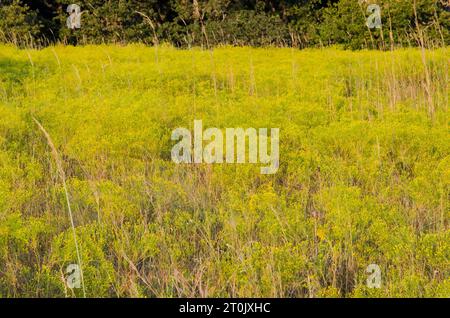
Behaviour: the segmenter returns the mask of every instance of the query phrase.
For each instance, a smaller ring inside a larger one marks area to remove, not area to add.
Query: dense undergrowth
[[[136,45],[123,46],[50,47],[40,51],[0,46],[0,297],[61,297],[83,296],[81,289],[69,290],[64,279],[67,265],[78,263],[64,193],[48,143],[32,118],[39,120],[52,138],[63,161],[81,255],[86,295],[97,297],[213,297],[217,296],[356,297],[450,297],[449,255],[450,144],[448,106],[449,49],[427,51],[424,64],[419,50],[409,49],[386,52],[350,52],[332,48],[321,50],[219,48],[212,51],[174,49],[169,47],[150,48]],[[202,119],[205,127],[280,127],[280,168],[275,175],[260,175],[258,165],[175,165],[170,158],[172,128],[192,127],[194,119]],[[373,262],[382,268],[382,288],[368,289],[366,267]]]

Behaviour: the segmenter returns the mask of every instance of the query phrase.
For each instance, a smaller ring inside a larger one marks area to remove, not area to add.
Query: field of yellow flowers
[[[75,47],[54,46],[41,50],[19,50],[11,46],[0,46],[0,297],[294,297],[450,297],[450,216],[449,48],[427,51],[408,49],[385,52],[367,51],[351,52],[334,48],[305,50],[266,48],[230,48],[178,50],[168,46],[102,46]],[[171,132],[178,127],[192,128],[195,119],[210,127],[276,127],[280,129],[280,165],[277,174],[261,175],[257,164],[175,164],[171,159]],[[70,264],[81,264],[83,279],[81,288],[68,287],[66,270]],[[366,267],[376,263],[381,270],[381,288],[368,288]],[[74,223],[69,216],[67,197]]]

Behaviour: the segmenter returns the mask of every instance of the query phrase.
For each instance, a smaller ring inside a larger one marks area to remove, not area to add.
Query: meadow
[[[450,214],[449,49],[401,49],[389,52],[369,51],[348,52],[337,48],[313,49],[222,47],[211,50],[180,50],[164,45],[156,47],[102,45],[81,47],[53,46],[37,51],[0,45],[0,297],[201,297],[450,297]],[[280,167],[274,175],[262,175],[257,164],[175,164],[171,159],[171,132],[178,127],[192,128],[194,120],[203,120],[204,127],[275,127],[280,129]],[[83,288],[72,289],[67,286],[67,266],[80,263],[83,272]],[[366,267],[375,263],[381,268],[382,288],[368,288]],[[73,226],[68,212],[67,196],[71,206]]]

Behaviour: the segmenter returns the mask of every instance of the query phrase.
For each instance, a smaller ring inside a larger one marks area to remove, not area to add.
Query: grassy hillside
[[[450,145],[448,104],[449,49],[422,52],[416,48],[391,52],[349,52],[331,48],[323,50],[220,48],[213,51],[190,50],[182,51],[167,47],[152,48],[137,46],[52,47],[37,51],[0,46],[0,297],[82,297],[82,289],[68,289],[65,276],[67,266],[78,262],[62,179],[47,139],[33,119],[39,121],[50,136],[61,159],[74,220],[87,296],[189,297],[220,296],[327,297],[331,296],[450,297],[449,261],[450,253]],[[280,127],[280,168],[275,175],[260,175],[258,164],[175,165],[171,160],[171,131],[178,127],[192,128],[194,119],[202,119],[204,127]],[[382,288],[368,289],[366,267],[373,262],[382,269]]]

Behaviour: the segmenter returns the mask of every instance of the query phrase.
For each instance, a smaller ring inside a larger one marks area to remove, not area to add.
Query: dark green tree
[[[37,12],[33,11],[25,4],[18,0],[12,0],[10,1],[3,1],[0,5],[0,42],[13,43],[19,46],[25,45],[34,46],[39,36],[42,26],[39,22]]]

